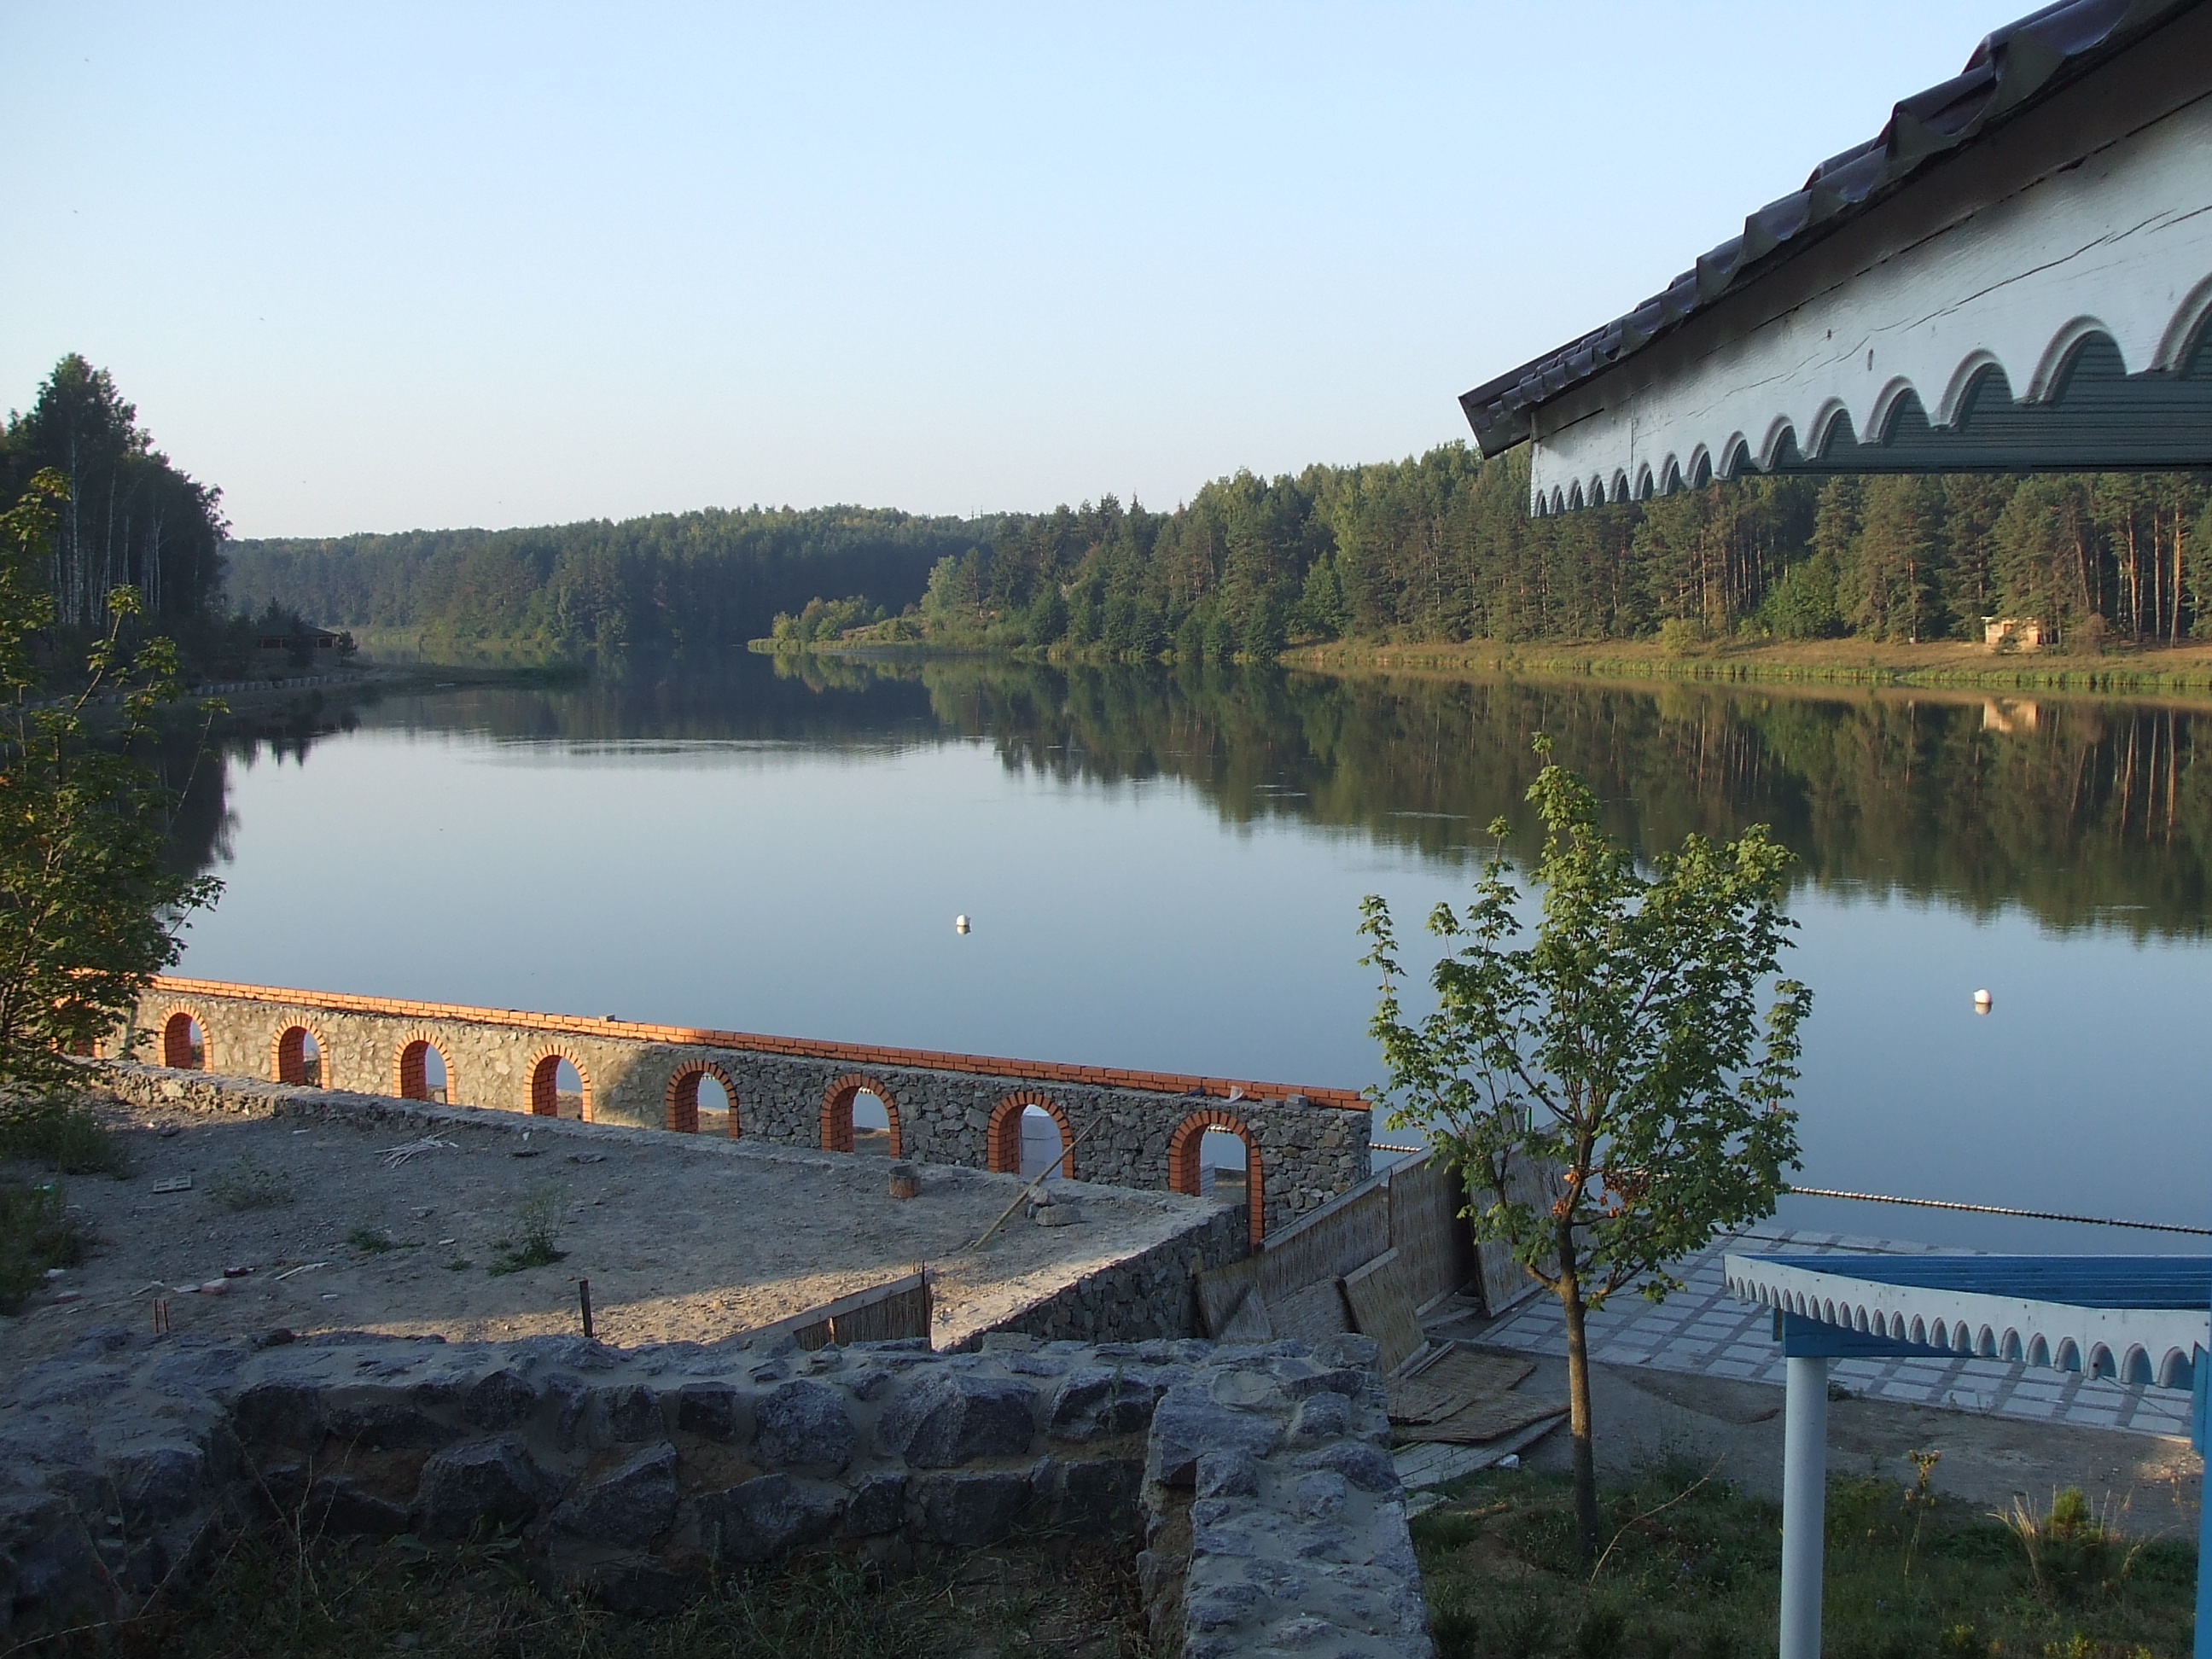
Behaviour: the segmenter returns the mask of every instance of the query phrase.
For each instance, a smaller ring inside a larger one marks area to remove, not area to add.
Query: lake
[[[1802,927],[1789,969],[1815,990],[1799,1093],[1806,1185],[2212,1227],[2206,1054],[2212,769],[2196,769],[2203,710],[2084,700],[1503,679],[1474,682],[1203,668],[1078,668],[945,659],[912,663],[746,656],[713,667],[635,671],[562,689],[463,689],[369,703],[308,732],[240,740],[198,775],[179,839],[228,890],[191,928],[181,972],[214,978],[945,1049],[1362,1087],[1380,1080],[1368,1023],[1376,989],[1354,931],[1363,894],[1390,900],[1413,965],[1432,959],[1419,923],[1437,899],[1462,900],[1501,814],[1526,857],[1536,732],[1599,788],[1611,828],[1644,851],[1766,822],[1801,859],[1790,908]],[[2188,1238],[1790,1196],[1789,1224],[2007,1249],[2186,1250]]]

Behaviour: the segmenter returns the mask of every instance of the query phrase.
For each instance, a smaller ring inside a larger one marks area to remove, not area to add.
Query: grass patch
[[[122,1176],[129,1173],[130,1163],[123,1142],[91,1109],[81,1104],[40,1103],[15,1104],[0,1114],[0,1158],[20,1158],[40,1163],[66,1175],[103,1174]]]
[[[86,1258],[91,1242],[89,1228],[67,1211],[62,1188],[56,1183],[0,1182],[0,1313],[15,1315],[44,1281],[48,1268],[73,1267]]]
[[[556,1247],[556,1232],[565,1195],[556,1183],[544,1182],[534,1187],[520,1200],[515,1235],[495,1243],[495,1257],[486,1271],[496,1277],[564,1261],[567,1253]]]
[[[388,1253],[398,1248],[393,1240],[383,1231],[365,1225],[354,1227],[346,1236],[346,1243],[353,1248],[367,1254],[378,1255]]]
[[[234,1212],[282,1206],[294,1201],[295,1195],[284,1176],[262,1164],[251,1153],[241,1154],[232,1164],[208,1178],[205,1190],[221,1207]]]
[[[409,1540],[298,1540],[280,1528],[241,1536],[131,1625],[42,1644],[40,1653],[134,1659],[222,1659],[238,1655],[285,1655],[289,1659],[360,1659],[360,1656],[404,1652],[430,1659],[1148,1659],[1131,1542],[1043,1537],[902,1571],[830,1554],[726,1576],[684,1610],[654,1619],[617,1615],[534,1585],[510,1540],[432,1548]]]
[[[1667,1463],[1604,1495],[1604,1534],[1611,1544],[1595,1576],[1577,1558],[1571,1483],[1563,1476],[1492,1471],[1470,1478],[1454,1498],[1412,1521],[1439,1659],[1743,1659],[1773,1650],[1779,1593],[1779,1506],[1741,1494],[1686,1463]],[[1832,1477],[1827,1505],[1824,1651],[1833,1659],[2176,1659],[2191,1651],[2196,1550],[2181,1539],[2128,1540],[2110,1532],[2073,1492],[2004,1521],[1930,1491],[1924,1474],[1913,1488],[1869,1478]]]

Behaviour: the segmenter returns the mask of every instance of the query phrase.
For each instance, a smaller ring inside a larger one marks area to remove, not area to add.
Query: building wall
[[[171,1063],[163,1034],[179,1015],[190,1016],[204,1035],[199,1066],[209,1073],[284,1080],[392,1097],[415,1092],[418,1079],[402,1074],[409,1046],[428,1042],[444,1057],[450,1104],[529,1113],[539,1069],[566,1057],[584,1081],[584,1115],[597,1121],[673,1129],[685,1121],[684,1079],[710,1068],[734,1098],[733,1132],[777,1144],[850,1151],[851,1097],[866,1088],[890,1109],[896,1156],[981,1168],[998,1167],[1019,1138],[1006,1132],[1026,1104],[1040,1105],[1060,1122],[1076,1177],[1117,1185],[1195,1190],[1197,1136],[1211,1127],[1239,1134],[1254,1156],[1252,1236],[1281,1226],[1365,1179],[1370,1169],[1368,1103],[1345,1091],[915,1051],[164,978],[142,997],[135,1018],[106,1051],[157,1065]],[[282,1039],[296,1026],[313,1035],[321,1075],[283,1077]]]

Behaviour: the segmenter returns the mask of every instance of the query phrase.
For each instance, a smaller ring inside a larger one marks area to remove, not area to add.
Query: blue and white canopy
[[[2212,1345],[2212,1259],[2175,1256],[1843,1255],[1730,1255],[1724,1258],[1727,1285],[1739,1297],[1775,1309],[1786,1354],[1846,1356],[1916,1352],[1970,1354],[2169,1388],[2191,1388],[2197,1352]]]

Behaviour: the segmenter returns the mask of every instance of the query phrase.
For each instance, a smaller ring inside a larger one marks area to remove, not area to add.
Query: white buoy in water
[[[969,917],[963,914],[956,916],[955,929],[957,933],[965,935],[970,932],[970,925]]]
[[[1990,992],[1985,988],[1977,990],[1973,995],[1973,1005],[1976,1012],[1980,1014],[1986,1014],[1991,1012],[1993,1002]]]

